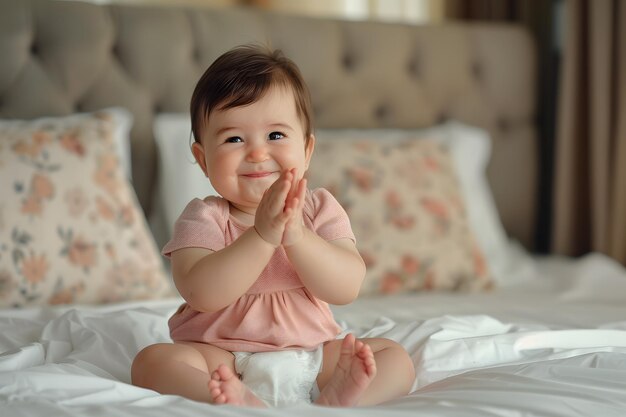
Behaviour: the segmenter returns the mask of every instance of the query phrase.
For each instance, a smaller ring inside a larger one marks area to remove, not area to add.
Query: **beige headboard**
[[[535,47],[529,34],[519,26],[477,24],[411,25],[333,20],[266,13],[247,9],[196,9],[102,5],[80,2],[45,0],[0,0],[0,118],[33,118],[46,115],[64,115],[116,105],[128,108],[135,116],[132,140],[134,186],[144,209],[149,214],[157,166],[151,123],[156,112],[187,112],[191,91],[200,74],[218,55],[237,44],[260,41],[284,50],[301,68],[311,89],[317,128],[425,127],[451,118],[486,128],[494,135],[494,151],[488,174],[502,218],[509,233],[530,247],[534,238],[538,165],[535,113]]]

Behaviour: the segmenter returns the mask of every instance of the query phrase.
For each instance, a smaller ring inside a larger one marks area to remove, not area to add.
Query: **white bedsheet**
[[[490,294],[427,294],[361,299],[348,306],[334,307],[334,313],[343,328],[361,337],[384,336],[402,343],[413,357],[418,377],[411,395],[375,407],[344,409],[330,409],[309,405],[270,410],[242,409],[198,403],[175,396],[165,396],[130,385],[130,365],[135,354],[146,345],[169,340],[166,320],[182,300],[177,299],[96,307],[69,307],[0,311],[0,416],[162,416],[183,415],[187,417],[261,415],[306,417],[323,415],[366,416],[626,416],[626,273],[622,267],[605,257],[595,254],[576,261],[556,258],[526,260],[522,256],[511,272],[511,283]]]

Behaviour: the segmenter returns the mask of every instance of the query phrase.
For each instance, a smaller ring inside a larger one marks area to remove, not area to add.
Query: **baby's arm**
[[[274,252],[275,248],[261,238],[251,227],[230,245],[221,250],[214,252],[207,249],[197,248],[186,248],[174,251],[171,255],[171,263],[174,282],[180,294],[192,308],[198,311],[211,312],[217,311],[229,305],[242,296],[258,277],[269,261]]]
[[[293,186],[286,205],[294,211],[286,226],[283,244],[288,257],[306,288],[316,297],[331,304],[348,304],[356,298],[365,275],[365,265],[352,240],[348,239],[339,239],[327,242],[302,224],[302,214],[306,189],[306,179],[301,179],[298,184]]]
[[[353,242],[349,239],[339,239],[331,241],[326,241],[305,227],[303,237],[296,244],[284,247],[288,257],[306,288],[316,297],[331,304],[347,304],[353,301],[357,296],[365,275],[365,265]]]
[[[271,258],[275,250],[281,243],[285,223],[289,216],[290,211],[284,211],[284,202],[289,191],[291,180],[286,172],[266,191],[257,210],[255,218],[255,227],[251,227],[229,246],[216,252],[199,248],[186,248],[172,252],[171,258],[172,272],[177,289],[190,306],[196,310],[210,312],[217,311],[233,303],[249,289],[259,276]]]

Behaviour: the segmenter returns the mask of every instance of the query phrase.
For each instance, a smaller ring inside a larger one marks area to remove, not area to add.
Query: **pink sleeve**
[[[305,211],[310,213],[313,229],[319,236],[328,241],[345,238],[351,239],[354,243],[355,239],[347,214],[343,208],[330,192],[323,188],[318,188],[310,191],[310,198],[307,198],[309,204],[305,204]]]
[[[226,218],[224,200],[218,197],[211,196],[206,198],[205,200],[195,199],[189,203],[175,223],[173,235],[170,241],[166,244],[162,250],[164,256],[169,257],[173,251],[184,248],[192,247],[203,248],[215,251],[222,250],[225,246],[225,236]]]

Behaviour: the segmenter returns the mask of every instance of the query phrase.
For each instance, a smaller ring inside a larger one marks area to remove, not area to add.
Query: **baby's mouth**
[[[258,171],[260,172],[255,172],[244,174],[242,175],[245,177],[253,179],[260,178],[264,178],[269,176],[273,174],[275,172],[269,171]]]

